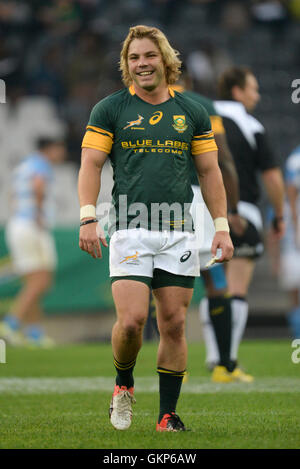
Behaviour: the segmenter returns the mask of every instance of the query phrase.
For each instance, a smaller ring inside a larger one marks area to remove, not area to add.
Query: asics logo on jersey
[[[141,125],[142,121],[144,118],[144,117],[138,114],[138,119],[133,121],[127,121],[127,124],[129,124],[122,129],[124,130],[130,127],[137,126]]]
[[[163,116],[163,112],[159,111],[156,111],[149,120],[149,122],[151,125],[155,125],[161,120]]]
[[[136,251],[134,255],[128,256],[125,257],[123,261],[120,262],[120,264],[125,262],[137,260],[139,253]]]
[[[188,260],[189,259],[191,255],[191,251],[187,251],[181,256],[180,261],[180,262],[184,262]]]

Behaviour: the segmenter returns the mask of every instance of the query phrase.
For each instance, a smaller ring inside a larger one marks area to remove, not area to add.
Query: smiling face
[[[160,50],[154,42],[150,39],[145,37],[141,39],[133,39],[129,46],[127,62],[128,62],[128,69],[130,77],[136,86],[142,89],[150,92],[156,89],[161,84],[166,85],[165,68]]]

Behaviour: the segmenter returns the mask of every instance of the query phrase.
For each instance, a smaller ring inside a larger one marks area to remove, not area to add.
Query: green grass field
[[[116,432],[108,420],[108,410],[114,379],[110,344],[65,346],[46,351],[7,348],[7,364],[0,364],[0,448],[47,448],[150,449],[255,448],[300,448],[300,364],[293,364],[291,360],[292,349],[289,341],[251,341],[241,344],[240,361],[256,378],[253,384],[232,384],[216,385],[210,382],[210,377],[204,366],[204,344],[189,344],[189,380],[183,386],[177,412],[191,432],[161,434],[155,433],[155,424],[158,412],[158,400],[156,366],[156,344],[145,344],[139,356],[135,374],[136,380],[136,402],[132,425],[127,432]]]

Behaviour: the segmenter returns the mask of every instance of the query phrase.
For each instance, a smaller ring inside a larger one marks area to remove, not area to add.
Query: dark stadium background
[[[78,208],[76,181],[80,158],[80,146],[85,126],[92,106],[99,100],[122,86],[118,66],[120,46],[131,25],[142,24],[158,26],[166,33],[172,45],[179,50],[193,81],[194,89],[212,98],[217,98],[216,82],[219,74],[232,64],[249,65],[258,79],[262,98],[255,114],[264,124],[282,165],[293,148],[299,144],[299,114],[300,104],[292,103],[293,81],[300,78],[300,0],[273,1],[229,0],[69,0],[37,1],[0,0],[0,77],[6,84],[6,103],[1,96],[0,112],[0,315],[6,312],[19,284],[12,271],[4,240],[3,231],[9,212],[9,190],[11,169],[33,149],[38,136],[61,134],[66,138],[69,159],[56,171],[56,196],[58,207],[55,235],[60,257],[55,286],[45,300],[46,316],[45,321],[50,334],[59,340],[92,340],[96,338],[108,339],[113,318],[107,266],[107,252],[103,261],[94,261],[78,249]],[[287,297],[280,289],[272,268],[271,258],[267,254],[258,263],[250,294],[250,313],[247,331],[248,337],[289,337],[285,316],[288,306]],[[204,292],[199,281],[188,322],[188,337],[192,340],[200,339],[200,325],[196,316],[197,302]],[[109,200],[111,181],[110,168],[105,167],[101,200]],[[266,201],[263,197],[261,205],[266,210]]]

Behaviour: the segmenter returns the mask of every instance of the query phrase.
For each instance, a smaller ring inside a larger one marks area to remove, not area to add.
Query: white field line
[[[8,378],[0,378],[0,394],[48,394],[57,393],[61,394],[70,393],[101,392],[102,391],[112,392],[114,384],[114,379],[110,377],[100,377],[46,378],[25,378],[12,377]],[[182,392],[196,394],[208,394],[229,392],[232,393],[249,393],[253,392],[270,393],[300,393],[300,378],[284,377],[268,377],[264,378],[257,378],[252,384],[239,383],[217,384],[213,383],[207,378],[189,378],[188,382],[183,384],[182,388]],[[158,378],[152,377],[137,377],[135,380],[135,388],[136,392],[143,392],[150,393],[158,391]]]

